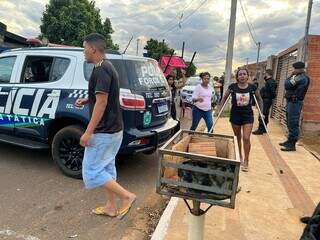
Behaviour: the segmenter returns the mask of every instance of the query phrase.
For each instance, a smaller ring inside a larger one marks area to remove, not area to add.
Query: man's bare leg
[[[105,185],[106,189],[109,191],[113,192],[116,196],[120,198],[120,209],[126,208],[127,207],[136,199],[136,195],[130,192],[125,189],[119,184],[115,181],[113,180],[109,180]]]
[[[106,194],[106,204],[104,208],[104,211],[107,215],[112,216],[116,216],[117,214],[116,200],[115,195],[112,191],[109,191],[105,186]]]

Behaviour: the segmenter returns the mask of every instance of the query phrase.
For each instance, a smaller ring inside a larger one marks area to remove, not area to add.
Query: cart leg
[[[188,240],[203,240],[204,238],[204,229],[205,219],[205,215],[201,209],[200,208],[200,202],[196,201],[193,201],[193,205],[192,214],[191,212],[189,217],[188,232]]]
[[[217,122],[225,108],[228,102],[231,97],[231,95],[230,93],[227,99],[219,112],[216,118],[214,118],[214,122],[212,127],[209,131],[209,133],[213,133],[214,128]]]
[[[257,99],[255,95],[253,95],[257,108],[261,119],[264,127],[268,136],[269,136],[269,133],[266,125],[264,119],[264,117],[258,103]]]

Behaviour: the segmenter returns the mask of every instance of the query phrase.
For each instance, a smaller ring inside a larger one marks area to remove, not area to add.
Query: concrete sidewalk
[[[281,152],[278,143],[285,140],[285,133],[283,128],[276,121],[271,121],[269,128],[273,145],[278,149],[274,153],[266,135],[260,136],[256,136],[252,135],[252,146],[250,160],[250,171],[246,173],[241,172],[239,185],[243,188],[237,196],[235,209],[228,209],[215,206],[207,213],[205,223],[205,239],[212,240],[240,239],[257,240],[296,240],[300,238],[305,226],[299,222],[299,218],[306,214],[311,214],[315,206],[320,200],[320,162],[302,146],[298,146],[296,152]],[[172,215],[165,240],[183,240],[187,239],[187,226],[189,213],[183,201],[180,200]],[[221,118],[216,126],[215,133],[232,134],[232,130],[227,118]]]

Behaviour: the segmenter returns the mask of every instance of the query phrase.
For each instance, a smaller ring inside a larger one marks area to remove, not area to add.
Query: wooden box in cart
[[[159,149],[159,166],[157,184],[157,193],[164,195],[173,196],[182,198],[230,208],[235,208],[235,198],[238,184],[240,165],[240,160],[237,139],[233,136],[207,133],[184,130],[179,130],[165,145]]]

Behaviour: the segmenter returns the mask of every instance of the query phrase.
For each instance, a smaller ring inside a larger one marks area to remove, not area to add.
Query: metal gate
[[[284,97],[285,93],[284,85],[284,81],[290,76],[293,70],[292,64],[297,61],[298,50],[296,49],[292,51],[283,55],[278,58],[278,63],[276,75],[276,79],[278,87],[277,88],[277,96],[274,102],[273,108],[272,111],[272,117],[280,121],[280,123],[285,125],[286,123],[286,101]]]

